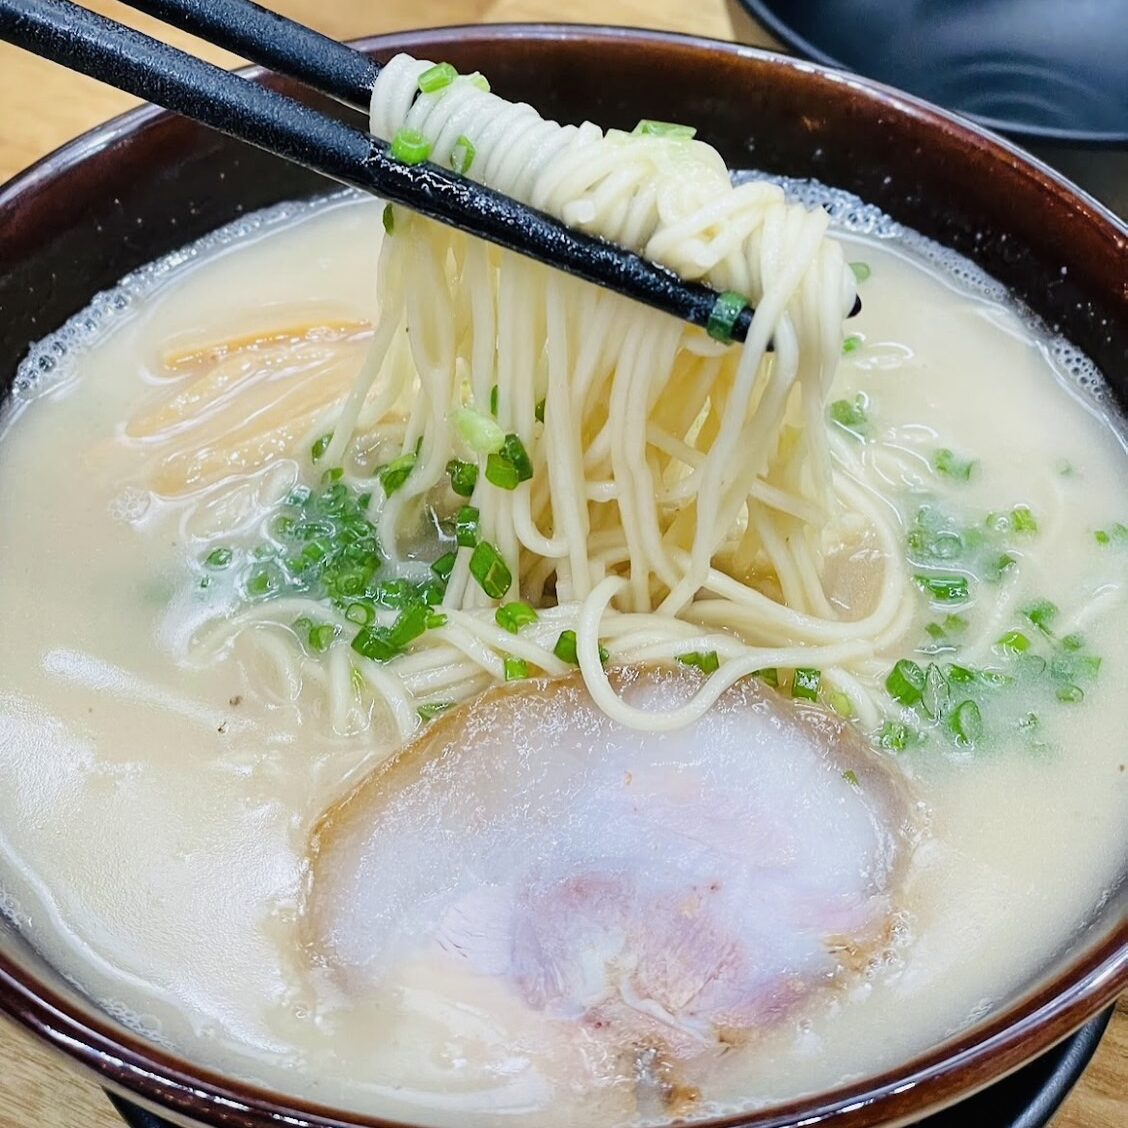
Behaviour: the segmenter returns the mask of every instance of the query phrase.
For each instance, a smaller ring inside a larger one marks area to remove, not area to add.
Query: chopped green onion
[[[1008,553],[1003,553],[986,567],[983,577],[989,582],[999,582],[1007,571],[1015,567],[1017,563],[1015,557]]]
[[[435,575],[439,577],[444,583],[449,580],[456,562],[456,553],[453,551],[448,551],[433,562],[431,568]]]
[[[1058,700],[1064,703],[1080,703],[1084,698],[1084,692],[1079,686],[1072,684],[1068,684],[1062,686],[1057,689],[1056,694]]]
[[[568,629],[561,633],[554,647],[553,653],[560,659],[571,664],[578,665],[577,640],[576,631]]]
[[[935,720],[939,720],[947,713],[950,702],[951,692],[948,681],[938,666],[934,663],[929,663],[925,673],[925,685],[922,692],[921,703],[922,707],[928,716]]]
[[[435,65],[422,73],[417,80],[418,90],[422,93],[434,93],[451,85],[458,74],[455,68],[446,61]]]
[[[1118,522],[1112,526],[1110,530],[1097,530],[1094,534],[1097,543],[1104,546],[1114,543],[1118,545],[1128,545],[1128,525]]]
[[[415,453],[410,452],[398,457],[381,469],[379,473],[379,478],[387,497],[390,497],[403,486],[414,469],[417,458]]]
[[[1060,644],[1064,650],[1071,652],[1075,652],[1083,649],[1085,642],[1083,636],[1075,633],[1066,636],[1060,640]]]
[[[816,701],[821,687],[821,670],[809,668],[798,668],[794,670],[791,691],[792,698]]]
[[[914,582],[936,602],[945,603],[965,602],[969,597],[968,580],[962,576],[936,576],[916,574],[913,578]]]
[[[279,587],[280,579],[277,570],[272,568],[262,568],[253,573],[246,582],[246,589],[249,596],[256,597],[263,597],[273,593]]]
[[[892,721],[886,721],[883,726],[878,738],[879,745],[883,748],[897,752],[904,751],[911,741],[912,737],[911,730],[903,723]]]
[[[332,624],[321,624],[310,629],[308,636],[309,646],[315,653],[322,653],[327,650],[337,635],[337,627]]]
[[[470,84],[485,93],[489,93],[491,89],[490,84],[486,77],[479,72],[474,72],[467,77]]]
[[[1051,676],[1060,681],[1071,682],[1094,679],[1099,676],[1102,663],[1102,659],[1094,655],[1085,655],[1073,653],[1055,657],[1050,664],[1050,670]]]
[[[942,624],[945,631],[953,634],[960,633],[966,629],[968,625],[968,621],[966,617],[958,614],[949,614],[945,616]]]
[[[333,433],[329,432],[316,440],[311,447],[311,458],[313,462],[317,462],[324,455],[330,444],[333,437]],[[290,497],[295,497],[298,491],[296,491]],[[308,492],[304,500],[308,500]],[[295,502],[299,504],[302,502]]]
[[[1038,524],[1030,509],[1024,505],[1013,508],[1011,515],[1011,524],[1016,534],[1032,535],[1038,532]]]
[[[649,119],[641,119],[633,130],[634,135],[659,137],[677,140],[691,140],[696,134],[696,128],[681,124]]]
[[[860,785],[857,774],[852,770],[848,770],[842,773],[842,778],[855,789],[860,789]]]
[[[368,626],[361,629],[353,639],[351,645],[352,649],[363,656],[377,662],[387,662],[402,653],[402,648],[398,647],[390,640],[387,628]]]
[[[452,150],[450,160],[452,169],[461,175],[467,175],[476,157],[476,148],[467,136],[461,134]]]
[[[779,679],[778,670],[774,667],[770,668],[765,668],[754,672],[754,676],[758,677],[771,687],[778,688],[779,684]]]
[[[732,339],[732,332],[738,319],[749,303],[744,296],[734,291],[725,291],[718,295],[709,316],[706,328],[709,336],[724,343],[730,343]]]
[[[842,347],[842,355],[849,355],[858,350],[862,345],[863,341],[859,335],[850,335],[844,339]]]
[[[393,137],[390,148],[390,153],[393,159],[408,165],[417,165],[427,160],[431,153],[432,145],[422,133],[415,129],[401,128]]]
[[[1020,631],[1012,630],[1003,635],[997,642],[996,646],[1005,652],[1015,654],[1027,652],[1031,645],[1029,638]]]
[[[838,425],[858,438],[864,438],[868,431],[869,422],[866,407],[866,398],[859,393],[852,402],[844,399],[833,402],[828,409],[831,421]]]
[[[545,415],[546,400],[543,398],[538,400],[535,406],[534,417],[537,422],[544,423]]]
[[[949,719],[949,728],[956,737],[958,743],[968,746],[973,746],[982,735],[983,727],[982,715],[978,706],[974,701],[966,700],[958,705]]]
[[[834,689],[830,689],[824,694],[827,703],[835,713],[844,718],[849,719],[855,716],[853,703],[848,695],[841,691]]]
[[[506,681],[520,680],[528,677],[528,664],[524,659],[507,654],[504,658],[504,676]]]
[[[511,433],[506,435],[502,450],[488,455],[485,473],[487,480],[500,488],[512,490],[520,483],[531,479],[533,475],[532,463],[522,442],[516,434]]]
[[[429,721],[433,719],[453,707],[454,702],[448,701],[428,703],[422,705],[417,708],[417,713],[423,721]]]
[[[1022,614],[1036,627],[1045,634],[1050,635],[1050,626],[1058,612],[1057,606],[1048,600],[1040,600],[1022,609]]]
[[[969,460],[958,458],[951,449],[941,448],[934,453],[933,460],[934,469],[939,473],[954,480],[969,481],[977,464],[976,460]]]
[[[469,565],[471,573],[488,596],[494,599],[499,599],[507,593],[512,584],[512,574],[500,552],[495,546],[485,541],[479,541],[475,547]]]
[[[472,496],[479,474],[478,466],[473,463],[458,459],[451,459],[448,463],[446,469],[450,479],[452,491],[459,496],[466,497]]]
[[[404,649],[429,629],[429,622],[431,615],[429,607],[424,604],[415,604],[404,609],[389,629],[387,636],[389,642],[400,650]]]
[[[349,621],[361,626],[370,625],[375,619],[375,610],[373,606],[367,603],[358,601],[348,605],[345,612],[345,616]]]
[[[233,550],[227,547],[217,547],[210,552],[205,559],[204,563],[209,568],[218,570],[223,569],[229,566],[233,558]]]
[[[862,283],[868,280],[871,275],[871,268],[865,261],[854,261],[849,264],[850,268],[854,274],[857,282]]]
[[[460,508],[455,517],[455,525],[456,541],[459,546],[472,548],[477,545],[479,537],[479,511],[476,507],[466,506]]]
[[[708,675],[716,671],[719,667],[719,659],[716,650],[708,651],[693,651],[677,656],[677,661],[684,665],[696,668],[702,673]]]
[[[460,408],[454,414],[454,424],[460,436],[467,445],[478,454],[487,454],[500,450],[505,443],[505,432],[494,420],[470,408]]]
[[[382,215],[383,226],[386,234],[390,236],[394,234],[395,222],[395,216],[393,206],[391,203],[385,205]]]
[[[446,625],[448,621],[448,616],[444,613],[429,607],[429,611],[426,624],[426,629],[431,630],[438,629]]]
[[[926,679],[924,670],[916,663],[908,659],[901,659],[895,665],[886,680],[886,687],[891,696],[903,705],[912,706],[921,701]]]
[[[537,622],[538,618],[537,612],[528,604],[521,601],[513,601],[498,607],[495,613],[495,620],[500,627],[512,634],[516,635],[522,627]]]

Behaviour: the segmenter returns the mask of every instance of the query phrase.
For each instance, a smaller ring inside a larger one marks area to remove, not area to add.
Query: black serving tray
[[[1033,1062],[986,1090],[944,1112],[919,1122],[918,1128],[1045,1128],[1085,1069],[1095,1052],[1113,1013],[1111,1007],[1069,1038]],[[109,1098],[130,1128],[174,1128],[168,1122],[111,1094]]]

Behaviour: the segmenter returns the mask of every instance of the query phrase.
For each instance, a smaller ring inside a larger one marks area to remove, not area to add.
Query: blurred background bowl
[[[764,28],[788,50],[810,60],[849,69],[907,91],[968,116],[1014,140],[1063,173],[1120,214],[1128,218],[1128,0],[729,0],[735,35],[762,42]]]

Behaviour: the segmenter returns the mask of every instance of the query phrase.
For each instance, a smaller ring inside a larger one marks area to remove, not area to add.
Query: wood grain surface
[[[689,31],[719,38],[733,38],[733,26],[723,0],[502,0],[271,0],[267,5],[340,38],[404,28],[478,22],[561,20]],[[0,44],[0,182],[77,134],[135,104],[131,97]],[[0,1023],[0,1128],[122,1128],[96,1083],[75,1074],[65,1063],[20,1031]],[[1128,1123],[1128,1003],[1124,999],[1093,1063],[1053,1123],[1053,1128],[1124,1128]],[[239,60],[180,32],[169,30],[111,0],[87,0],[87,6],[161,37],[222,65],[235,65]],[[744,41],[770,46],[767,34],[742,28]]]

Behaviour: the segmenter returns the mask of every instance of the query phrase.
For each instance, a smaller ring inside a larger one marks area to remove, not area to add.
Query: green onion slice
[[[407,128],[401,128],[393,137],[390,148],[390,154],[395,160],[408,165],[417,165],[426,161],[430,156],[432,147],[431,142],[418,130]]]
[[[460,508],[455,518],[455,529],[457,545],[472,548],[478,544],[479,536],[479,511],[476,507],[466,506]]]
[[[456,559],[456,553],[453,551],[448,551],[433,562],[431,568],[435,575],[444,582],[448,581],[455,565]]]
[[[447,711],[454,706],[454,702],[448,701],[442,701],[438,702],[421,704],[417,709],[417,713],[423,721],[429,721]]]
[[[488,596],[494,599],[500,599],[508,592],[512,584],[512,574],[500,552],[495,546],[486,541],[479,541],[474,548],[469,564],[470,572]]]
[[[708,675],[719,669],[719,657],[715,650],[707,651],[693,651],[677,656],[677,661],[684,665],[698,669],[702,673]]]
[[[461,175],[466,175],[473,164],[476,154],[476,148],[467,136],[461,134],[451,152],[450,164],[453,170]]]
[[[527,678],[529,674],[528,665],[524,659],[507,654],[504,658],[504,676],[506,681],[519,680]]]
[[[495,613],[495,619],[498,625],[510,633],[516,635],[522,627],[537,622],[538,618],[537,612],[528,604],[521,601],[512,601],[498,607]]]
[[[821,673],[818,669],[806,668],[797,668],[794,672],[792,681],[791,694],[793,698],[814,701],[818,699],[819,692],[821,685]]]
[[[914,582],[935,601],[941,603],[955,603],[966,602],[969,597],[969,589],[966,577],[960,576],[938,576],[917,574],[913,576]]]
[[[949,722],[950,729],[955,736],[959,745],[972,746],[981,738],[983,731],[983,724],[981,712],[977,704],[970,700],[965,700],[958,705],[951,715]]]
[[[330,432],[316,439],[311,448],[311,458],[313,462],[319,461],[328,448],[333,437],[333,433]]]
[[[744,296],[734,291],[725,291],[717,296],[706,326],[709,336],[724,343],[731,343],[733,330],[738,319],[743,311],[749,304]]]
[[[414,469],[417,457],[415,453],[411,452],[400,456],[379,471],[379,478],[387,497],[390,497],[403,486]]]
[[[223,569],[229,566],[233,558],[233,550],[227,547],[217,547],[210,552],[205,559],[204,563],[209,568],[217,570]]]
[[[478,454],[487,454],[501,450],[505,442],[505,433],[495,420],[470,408],[460,408],[454,414],[453,420],[457,431],[464,442]]]
[[[578,666],[577,640],[576,631],[568,629],[563,631],[555,644],[553,652],[562,661]]]
[[[435,65],[422,73],[417,80],[418,89],[422,93],[434,93],[444,89],[452,84],[458,73],[451,64],[444,62]]]
[[[886,680],[886,689],[892,697],[903,705],[912,706],[921,701],[926,679],[924,670],[916,663],[908,659],[902,659],[896,663]]]
[[[384,229],[387,235],[393,235],[395,226],[395,215],[393,205],[389,203],[383,208],[382,219]]]
[[[639,136],[648,136],[679,140],[689,140],[695,137],[697,131],[695,127],[681,124],[650,119],[641,119],[632,132]]]
[[[478,466],[473,463],[458,459],[451,459],[448,463],[446,469],[450,479],[452,491],[457,495],[468,498],[472,495],[477,483],[479,473]]]

